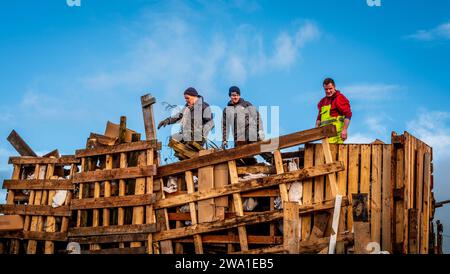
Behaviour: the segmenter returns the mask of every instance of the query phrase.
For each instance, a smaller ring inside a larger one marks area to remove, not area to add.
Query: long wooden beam
[[[156,200],[156,194],[144,194],[142,195],[119,196],[113,197],[90,198],[84,199],[73,199],[70,206],[71,210],[77,210],[94,209],[107,208],[126,207],[137,206],[141,206],[153,204]]]
[[[125,143],[114,146],[108,147],[100,147],[89,149],[84,149],[76,150],[75,157],[78,158],[94,156],[118,153],[136,151],[140,151],[149,149],[153,149],[157,150],[161,147],[161,143],[151,140],[153,141],[141,141],[129,143]]]
[[[32,156],[37,157],[37,155],[21,137],[14,129],[10,134],[7,138],[7,139],[10,143],[16,150],[21,156]]]
[[[156,233],[153,236],[155,241],[160,241],[181,238],[203,233],[218,231],[236,227],[242,225],[248,225],[258,223],[274,221],[283,217],[283,212],[281,211],[275,210],[273,211],[257,213],[251,215],[245,216],[238,216],[233,218],[222,220],[206,223],[201,223],[187,227],[177,228]]]
[[[307,168],[272,176],[263,177],[255,180],[246,181],[235,184],[230,184],[223,187],[204,192],[195,192],[195,193],[179,195],[157,201],[154,206],[155,209],[159,209],[164,208],[178,206],[191,202],[195,202],[232,194],[237,193],[275,186],[281,183],[286,183],[308,179],[313,177],[325,175],[330,173],[344,170],[344,165],[340,162],[335,162],[333,163]]]
[[[141,224],[137,225],[120,225],[110,226],[88,227],[83,227],[71,228],[68,233],[68,237],[84,237],[91,236],[114,235],[132,234],[147,233],[151,233],[156,232],[156,224]]]
[[[115,180],[124,179],[128,179],[142,177],[147,177],[152,176],[156,174],[156,165],[147,165],[149,166],[140,167],[120,168],[105,170],[101,170],[85,172],[75,174],[73,178],[73,183],[84,183]]]
[[[27,231],[7,231],[5,232],[0,232],[0,238],[11,239],[31,240],[50,241],[67,241],[67,233],[61,232],[50,232],[52,233],[47,232]]]
[[[34,180],[4,180],[3,185],[3,189],[10,189],[18,190],[22,189],[27,190],[73,190],[74,186],[71,180],[53,180],[38,179]]]
[[[170,175],[177,174],[190,170],[221,163],[260,154],[264,152],[291,147],[309,142],[320,140],[329,137],[336,135],[336,130],[335,126],[330,124],[326,126],[311,129],[294,133],[263,141],[258,142],[231,149],[218,151],[217,152],[178,162],[158,167],[158,173],[154,178],[158,178]]]
[[[59,158],[54,158],[32,157],[25,156],[21,157],[10,157],[8,163],[11,164],[25,165],[30,164],[38,164],[42,165],[49,164],[63,165],[78,164],[80,163],[80,159],[76,159],[73,155],[64,155]]]
[[[132,234],[128,232],[125,232],[128,234],[121,234],[97,236],[70,237],[68,241],[74,241],[80,244],[97,244],[108,243],[108,244],[112,243],[135,242],[145,241],[148,239],[149,233],[140,233]]]
[[[11,215],[17,214],[18,215],[25,215],[48,216],[64,216],[68,217],[71,216],[71,212],[69,206],[63,206],[55,208],[51,206],[47,205],[0,205],[0,213]]]

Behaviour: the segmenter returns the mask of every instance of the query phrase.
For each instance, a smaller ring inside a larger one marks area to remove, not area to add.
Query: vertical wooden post
[[[354,250],[356,254],[367,254],[368,252],[366,248],[371,239],[370,232],[370,228],[368,206],[368,194],[359,194],[352,194],[352,206],[354,234]]]
[[[288,252],[290,254],[299,254],[299,238],[300,234],[299,227],[300,218],[299,217],[299,206],[298,202],[291,202],[285,201],[283,205],[283,237],[284,247]]]
[[[10,242],[10,253],[13,254],[19,254],[20,250],[20,241],[17,239],[11,239]],[[13,172],[12,179],[16,180],[20,179],[21,166],[15,164],[13,168]],[[7,195],[7,199],[6,204],[10,205],[14,204],[14,200],[15,194],[14,190],[9,190]],[[30,220],[30,216],[26,216],[25,219],[24,230],[28,230]],[[29,205],[34,203],[34,191],[30,191],[29,201]],[[35,171],[35,175],[37,176],[37,174]]]
[[[193,175],[191,171],[186,171],[185,176],[186,184],[188,193],[194,193],[194,188]],[[203,246],[202,242],[201,235],[197,234],[193,236],[194,240],[195,253],[198,254],[203,254]],[[191,220],[191,225],[195,226],[198,222],[197,217],[197,211],[194,202],[189,203],[189,204]]]
[[[238,227],[238,231],[241,250],[242,251],[247,251],[248,249],[247,234],[245,225]],[[243,206],[241,197],[240,193],[234,193],[233,196],[234,207],[235,207],[237,217],[238,216],[244,216]],[[230,178],[231,184],[237,184],[238,182],[238,175],[235,161],[229,161],[228,163],[230,175]]]

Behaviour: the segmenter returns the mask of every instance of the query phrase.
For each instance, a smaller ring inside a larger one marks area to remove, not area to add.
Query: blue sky
[[[8,178],[12,174],[6,158],[16,153],[6,140],[10,131],[15,128],[39,155],[56,148],[67,155],[83,147],[90,132],[103,132],[107,119],[118,123],[120,115],[127,115],[129,128],[144,132],[139,97],[149,91],[160,101],[183,104],[182,91],[189,86],[195,86],[210,104],[224,107],[227,101],[227,90],[230,85],[240,85],[244,98],[259,106],[280,106],[280,133],[284,134],[313,127],[316,114],[316,104],[323,95],[321,84],[324,77],[334,77],[338,87],[351,101],[354,114],[349,132],[351,142],[368,142],[378,138],[389,143],[391,131],[409,131],[434,147],[435,193],[437,200],[450,199],[450,184],[444,179],[449,176],[450,150],[450,97],[447,83],[450,73],[450,1],[381,0],[381,7],[369,7],[365,0],[329,1],[163,1],[81,0],[81,7],[68,7],[65,0],[38,1],[6,0],[1,2],[0,15],[0,148],[0,179]],[[450,232],[450,211],[449,207],[437,210],[437,216]],[[171,114],[159,103],[154,107],[157,120]],[[171,129],[164,129],[158,132],[160,140],[165,141]],[[163,156],[170,157],[168,150],[163,150]],[[0,192],[0,200],[4,199],[4,192]]]

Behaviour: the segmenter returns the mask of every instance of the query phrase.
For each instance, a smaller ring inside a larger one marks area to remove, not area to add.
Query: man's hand
[[[223,142],[222,140],[222,149],[226,149],[228,145],[228,143],[225,139]]]
[[[347,131],[347,129],[343,129],[341,133],[341,138],[345,141],[346,140],[348,136]]]
[[[168,125],[170,121],[169,118],[167,118],[165,119],[159,123],[157,128],[160,129],[162,127],[164,127]]]

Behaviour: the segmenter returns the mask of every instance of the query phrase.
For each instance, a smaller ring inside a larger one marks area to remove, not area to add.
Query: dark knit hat
[[[195,88],[191,87],[190,87],[188,88],[184,91],[184,93],[185,95],[196,96],[198,97],[198,93]]]
[[[229,88],[229,96],[231,96],[231,93],[235,92],[240,95],[241,95],[241,93],[239,87],[235,86],[233,86]]]

